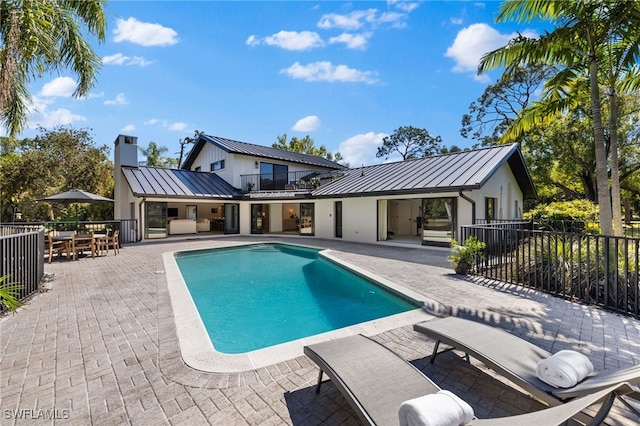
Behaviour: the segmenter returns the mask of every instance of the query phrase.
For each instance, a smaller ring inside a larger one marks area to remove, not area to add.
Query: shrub
[[[448,259],[451,264],[455,269],[456,273],[464,275],[471,271],[476,260],[482,257],[486,246],[485,242],[479,241],[475,236],[470,236],[461,246],[456,240],[452,240],[451,245],[451,253]]]
[[[2,310],[6,310],[14,314],[19,306],[20,307],[22,303],[18,299],[20,295],[20,291],[22,287],[19,283],[15,282],[4,282],[8,279],[7,275],[0,277],[0,306]]]
[[[599,223],[598,206],[593,202],[586,200],[574,200],[570,201],[561,201],[540,205],[533,209],[523,214],[523,218],[527,220],[533,219],[540,224],[541,229],[553,230],[563,232],[592,233],[599,233]]]

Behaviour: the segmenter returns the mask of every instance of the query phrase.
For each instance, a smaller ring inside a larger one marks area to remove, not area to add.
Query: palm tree
[[[611,189],[613,222],[615,235],[623,235],[620,189],[618,135],[618,116],[617,112],[618,94],[625,91],[630,92],[636,91],[640,85],[640,78],[636,61],[640,54],[640,25],[632,25],[627,27],[623,27],[624,35],[614,34],[610,38],[606,47],[605,64],[603,71],[609,101],[610,113],[611,173]]]
[[[614,234],[611,200],[609,192],[608,164],[600,102],[599,66],[602,61],[604,47],[615,35],[625,40],[625,29],[637,27],[640,5],[636,2],[619,1],[601,2],[593,2],[553,0],[543,2],[532,0],[528,1],[508,1],[502,4],[497,21],[516,20],[520,22],[527,22],[536,19],[556,21],[559,25],[550,33],[546,33],[537,40],[520,36],[512,41],[506,46],[484,55],[479,66],[479,72],[505,66],[505,73],[511,73],[519,66],[530,64],[545,63],[564,66],[546,85],[554,90],[548,90],[546,94],[558,105],[568,106],[566,97],[568,87],[583,75],[588,75],[594,136],[594,145],[596,161],[596,173],[601,232],[608,235]]]
[[[159,147],[155,142],[151,141],[146,149],[139,147],[138,148],[140,151],[147,159],[146,164],[147,166],[158,167],[170,167],[175,164],[175,160],[169,159],[162,156],[168,152],[168,148],[164,146]]]
[[[95,83],[95,75],[101,64],[100,58],[82,37],[85,33],[82,24],[88,33],[96,36],[101,43],[105,39],[106,19],[103,7],[107,0],[42,0],[20,1],[0,0],[0,121],[13,138],[24,128],[31,99],[28,88],[30,81],[47,72],[54,72],[69,68],[79,77],[74,96],[85,96]]]

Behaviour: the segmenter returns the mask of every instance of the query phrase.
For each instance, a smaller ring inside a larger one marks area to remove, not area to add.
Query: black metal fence
[[[591,234],[535,230],[532,222],[504,222],[461,227],[461,242],[472,236],[486,243],[485,256],[476,262],[476,273],[487,278],[518,284],[568,299],[595,305],[640,319],[639,291],[640,287],[640,238],[619,237]]]
[[[118,229],[119,233],[119,240],[120,244],[124,244],[136,242],[141,239],[138,234],[138,221],[135,219],[120,219],[118,220],[96,221],[64,221],[36,222],[10,223],[0,224],[0,236],[3,228],[4,230],[13,229],[13,233],[44,227],[46,232],[53,231],[69,231],[80,230],[84,232],[94,232],[99,233],[109,229],[110,233]]]
[[[37,291],[44,275],[44,228],[40,227],[22,226],[0,226],[0,276],[7,276],[5,283],[18,282],[21,286],[19,299],[23,299]]]

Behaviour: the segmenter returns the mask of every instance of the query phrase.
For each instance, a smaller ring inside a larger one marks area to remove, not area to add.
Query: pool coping
[[[175,254],[193,251],[202,251],[203,249],[169,251],[162,254],[168,291],[174,316],[174,321],[182,358],[189,367],[205,372],[226,373],[235,373],[257,369],[287,361],[303,355],[303,346],[355,334],[374,335],[400,327],[414,324],[435,317],[429,311],[434,302],[426,297],[376,274],[338,258],[333,254],[334,250],[316,247],[297,245],[301,247],[320,249],[319,255],[357,274],[372,280],[402,297],[423,306],[410,311],[299,339],[242,354],[226,354],[217,351],[212,343],[178,267]],[[221,248],[239,247],[258,244],[254,243],[240,243]],[[259,244],[274,244],[267,241]],[[275,243],[295,246],[290,243]]]

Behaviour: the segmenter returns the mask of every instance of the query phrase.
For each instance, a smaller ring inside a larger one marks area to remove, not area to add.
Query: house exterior
[[[119,135],[115,142],[115,219],[137,219],[140,225],[134,240],[160,238],[184,234],[286,234],[369,243],[397,239],[425,244],[446,245],[458,235],[460,227],[481,220],[520,219],[524,200],[536,197],[535,189],[519,147],[514,144],[425,158],[350,169],[323,158],[201,134],[180,170],[138,166],[136,137]]]

